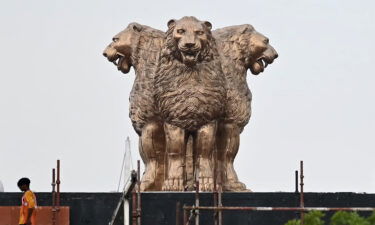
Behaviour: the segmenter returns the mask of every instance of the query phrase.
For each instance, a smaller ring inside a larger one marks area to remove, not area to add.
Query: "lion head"
[[[276,51],[269,43],[269,39],[260,33],[256,31],[253,31],[248,44],[249,52],[250,53],[248,57],[247,56],[246,64],[254,75],[256,75],[264,71],[265,68],[270,64],[278,57],[278,53]]]
[[[228,27],[220,29],[214,31],[214,37],[222,41],[223,46],[221,47],[224,54],[235,60],[240,61],[241,65],[252,72],[252,74],[257,75],[262,72],[270,64],[278,57],[278,55],[274,48],[269,44],[269,39],[260,33],[255,30],[249,23],[244,25],[240,25]]]
[[[109,61],[114,63],[120,71],[124,73],[128,73],[133,63],[132,57],[137,46],[140,38],[141,32],[145,27],[137,23],[130,23],[127,28],[122,31],[113,37],[112,41],[104,51],[103,54]]]
[[[194,17],[184,17],[179,20],[175,20],[173,19],[168,22],[168,30],[166,33],[166,43],[162,52],[162,56],[171,59],[176,59],[188,66],[193,66],[200,62],[205,61],[210,61],[213,57],[211,45],[213,41],[211,30],[212,26],[210,22],[206,21],[200,21]]]

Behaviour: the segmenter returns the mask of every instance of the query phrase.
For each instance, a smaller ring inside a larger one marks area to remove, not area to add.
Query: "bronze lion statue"
[[[140,136],[139,149],[146,168],[141,185],[141,191],[153,191],[158,190],[175,191],[194,190],[194,180],[199,179],[201,191],[212,191],[214,182],[214,164],[216,159],[217,178],[225,191],[246,191],[246,186],[239,181],[233,166],[233,162],[239,148],[240,134],[249,121],[251,114],[251,94],[246,81],[247,70],[256,75],[262,72],[278,55],[265,36],[258,32],[249,24],[226,27],[211,32],[212,24],[192,17],[184,17],[179,20],[169,20],[167,33],[136,23],[129,24],[127,28],[114,37],[112,42],[103,53],[109,61],[114,62],[120,71],[127,74],[132,66],[135,70],[136,77],[130,97],[130,116],[135,130]]]
[[[229,191],[242,191],[246,190],[246,186],[239,181],[233,165],[234,159],[238,151],[240,142],[240,134],[249,121],[251,114],[251,105],[252,95],[246,80],[247,72],[248,68],[252,74],[257,75],[261,72],[279,56],[274,48],[269,43],[269,39],[257,31],[250,24],[240,25],[227,27],[215,30],[213,34],[217,42],[221,61],[222,69],[225,75],[227,94],[225,114],[218,130],[218,145],[217,143],[219,164],[224,174],[224,184],[223,189]]]
[[[212,156],[215,148],[217,124],[223,114],[226,90],[225,89],[225,79],[221,67],[216,45],[211,33],[211,23],[200,21],[193,17],[184,17],[179,20],[172,20],[168,22],[168,30],[166,34],[166,40],[161,51],[161,56],[154,76],[155,100],[164,124],[164,130],[166,138],[167,166],[163,190],[174,191],[181,191],[185,189],[184,168],[185,154],[188,140],[191,136],[194,152],[194,172],[200,183],[200,191],[213,191],[213,173]]]
[[[134,67],[136,75],[134,83],[130,95],[130,117],[134,128],[140,137],[139,142],[139,149],[141,157],[145,165],[145,172],[142,178],[141,187],[142,190],[160,190],[163,180],[155,178],[164,176],[164,160],[165,150],[163,125],[156,109],[153,96],[153,70],[159,59],[160,55],[160,51],[163,45],[165,33],[159,30],[143,25],[136,23],[130,23],[125,29],[113,37],[113,40],[104,51],[103,54],[109,61],[114,63],[118,69],[125,74],[129,72],[131,67]]]

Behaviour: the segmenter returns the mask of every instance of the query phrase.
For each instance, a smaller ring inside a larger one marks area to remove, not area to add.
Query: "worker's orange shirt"
[[[28,209],[29,209],[33,208],[34,210],[31,216],[31,223],[32,225],[36,225],[36,206],[37,206],[35,194],[30,190],[29,190],[25,192],[22,198],[22,205],[20,211],[20,217],[19,224],[26,224],[26,221],[28,217]]]

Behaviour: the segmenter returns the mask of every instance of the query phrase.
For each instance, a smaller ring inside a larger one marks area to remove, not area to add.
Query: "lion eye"
[[[186,31],[183,29],[178,29],[177,32],[178,34],[182,34]]]
[[[112,39],[114,41],[112,42],[116,42],[120,39],[118,38],[116,38],[116,37]]]
[[[205,33],[202,31],[196,31],[196,34],[199,35],[203,35]]]

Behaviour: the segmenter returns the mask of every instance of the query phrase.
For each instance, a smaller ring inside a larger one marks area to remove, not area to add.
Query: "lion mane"
[[[166,40],[162,49],[161,58],[155,72],[155,97],[158,109],[164,120],[173,125],[192,131],[196,130],[203,125],[220,118],[224,110],[225,90],[225,81],[217,51],[215,41],[209,29],[205,29],[209,41],[201,49],[197,64],[194,66],[190,67],[181,62],[180,53],[177,46],[177,43],[173,37],[173,31],[175,27],[171,26],[166,33]],[[180,20],[187,19],[191,22],[202,23],[193,17],[185,17]]]
[[[160,56],[160,51],[165,36],[163,32],[143,25],[138,41],[133,47],[134,49],[134,53],[131,57],[136,73],[136,75],[132,90],[129,97],[130,105],[129,116],[136,131],[140,133],[145,124],[153,120],[159,121],[159,116],[156,109],[153,96],[153,82],[154,68],[155,68]]]
[[[105,49],[105,56],[111,61],[116,62],[118,69],[127,74],[133,65],[136,76],[129,98],[130,102],[129,116],[133,126],[137,133],[140,134],[145,124],[153,120],[158,120],[158,116],[153,99],[153,81],[154,69],[160,57],[160,51],[163,45],[165,37],[165,33],[159,30],[143,25],[136,23],[130,23],[127,27],[113,38],[115,40]]]
[[[224,122],[236,123],[241,130],[249,122],[251,115],[251,105],[252,95],[246,80],[247,68],[246,66],[251,58],[249,46],[250,46],[250,37],[254,29],[251,25],[238,25],[219,29],[214,31],[213,34],[216,39],[220,53],[222,68],[225,76],[227,92],[227,105],[225,111],[225,115]]]
[[[177,59],[181,61],[181,55],[177,47],[177,43],[173,37],[173,32],[175,28],[174,24],[173,26],[170,26],[166,32],[166,38],[164,47],[162,48],[161,59],[162,60],[168,61],[172,61],[175,59]],[[204,27],[205,32],[209,34],[207,37],[208,37],[208,41],[205,45],[203,49],[202,49],[198,60],[202,62],[208,62],[214,59],[214,54],[218,55],[217,50],[214,46],[215,46],[215,40],[214,40],[210,30],[208,28]],[[193,22],[201,22],[194,17],[184,17],[180,20],[185,19],[190,20]]]

